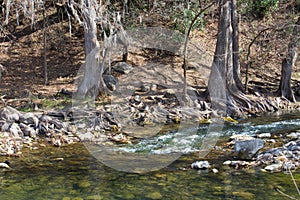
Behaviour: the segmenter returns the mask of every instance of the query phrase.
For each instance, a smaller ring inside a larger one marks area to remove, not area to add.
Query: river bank
[[[9,106],[6,106],[0,109],[1,125],[0,149],[3,160],[12,156],[22,156],[22,148],[28,148],[34,151],[49,144],[56,147],[59,147],[79,142],[94,142],[109,145],[127,144],[132,145],[138,144],[142,139],[147,137],[139,132],[138,135],[125,134],[124,130],[124,125],[109,112],[91,111],[86,109],[76,110],[74,109],[67,112],[58,111],[33,113],[23,113]],[[258,126],[258,130],[253,135],[253,130],[248,133],[230,133],[232,138],[229,138],[221,144],[216,144],[212,150],[215,155],[207,159],[214,159],[227,158],[223,164],[237,169],[244,168],[258,168],[273,172],[298,169],[300,165],[298,152],[300,148],[300,132],[295,128],[286,132],[277,133],[272,131],[263,133]],[[214,120],[218,119],[225,123],[225,127],[230,126],[235,126],[239,122],[229,117],[224,117],[212,118],[209,116],[212,112],[201,112],[206,114],[202,117],[195,115],[195,110],[188,115],[183,119],[190,121],[193,119],[200,126],[209,126]],[[160,117],[165,117],[166,123],[170,124],[169,129],[172,129],[181,123],[182,117],[181,112],[176,113],[160,108],[159,112],[164,113]],[[136,127],[137,124],[145,130],[148,129],[153,130],[153,120],[143,124],[135,118],[131,118],[130,122],[135,123],[127,126]],[[236,141],[241,142],[247,141],[249,142],[244,149],[237,150],[236,145]],[[263,144],[258,148],[250,142],[258,140],[263,140]],[[148,109],[144,109],[139,112],[140,115],[138,119],[142,117],[147,118],[142,114]],[[133,99],[130,103],[132,107],[136,106],[137,101]],[[173,130],[166,130],[165,134],[170,134]],[[106,109],[111,110],[111,106],[105,105]],[[137,113],[129,115],[138,116]],[[244,126],[252,126],[250,123]],[[189,168],[189,164],[183,168]],[[148,116],[152,113],[146,112]],[[131,107],[127,107],[129,111]],[[170,115],[174,116],[171,119]],[[244,123],[242,119],[241,123]],[[132,130],[138,130],[133,128]]]

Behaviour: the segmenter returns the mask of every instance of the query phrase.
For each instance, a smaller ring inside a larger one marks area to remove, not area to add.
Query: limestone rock
[[[235,141],[234,149],[239,159],[251,159],[258,151],[259,150],[264,147],[265,141],[261,139],[255,139],[251,140],[239,141],[240,140]]]
[[[119,62],[113,66],[112,69],[116,71],[117,72],[124,74],[126,74],[130,73],[133,69],[133,67],[124,62]]]
[[[0,111],[0,119],[6,120],[9,121],[15,122],[19,121],[20,117],[20,115],[21,115],[19,111],[14,108],[13,108],[9,106],[5,106],[7,107],[3,107]]]
[[[262,133],[256,136],[259,138],[270,138],[271,137],[271,133]]]
[[[211,168],[211,166],[208,161],[197,161],[193,163],[192,162],[191,167],[193,169],[206,169]]]
[[[273,172],[280,172],[282,168],[282,163],[276,163],[278,164],[273,164],[269,165],[264,168],[266,171]]]

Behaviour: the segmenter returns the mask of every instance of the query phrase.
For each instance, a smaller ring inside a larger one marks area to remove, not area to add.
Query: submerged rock
[[[265,141],[261,139],[255,139],[251,140],[239,141],[240,140],[235,141],[235,144],[234,149],[236,154],[239,159],[249,159],[253,158],[253,157],[258,151],[259,150],[264,147]]]

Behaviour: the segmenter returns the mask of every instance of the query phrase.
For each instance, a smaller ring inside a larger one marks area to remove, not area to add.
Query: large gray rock
[[[9,129],[10,134],[11,133],[13,137],[23,137],[23,133],[18,124],[17,123],[13,123],[13,125],[12,123]]]
[[[120,62],[116,64],[111,68],[115,71],[123,74],[127,74],[130,73],[133,69],[133,67],[124,62]]]
[[[24,135],[24,136],[28,136],[32,138],[35,138],[37,133],[36,134],[36,130],[33,128],[25,124],[21,123],[20,122],[19,126],[22,131]]]
[[[20,116],[20,123],[23,123],[27,125],[34,125],[35,129],[38,126],[39,120],[33,113],[26,113]]]
[[[248,140],[242,141],[236,140],[235,142],[234,149],[236,154],[239,159],[249,159],[253,158],[258,151],[259,150],[264,147],[265,141],[261,139],[251,139],[253,140]]]
[[[13,108],[9,106],[7,106],[3,107],[0,111],[0,118],[4,120],[15,122],[19,121],[21,115],[19,111],[14,108]]]

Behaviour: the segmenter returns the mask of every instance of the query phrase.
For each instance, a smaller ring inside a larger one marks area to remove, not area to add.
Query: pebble
[[[270,138],[271,137],[271,133],[260,133],[262,134],[258,134],[257,137],[260,138]]]

